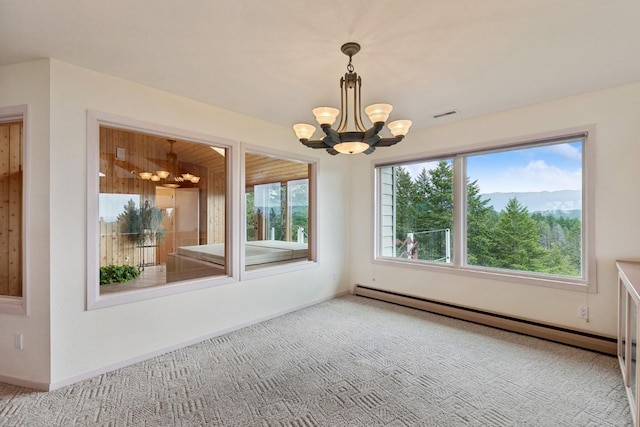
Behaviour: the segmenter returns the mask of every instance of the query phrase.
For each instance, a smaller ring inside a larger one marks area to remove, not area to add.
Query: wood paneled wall
[[[177,140],[173,144],[173,149],[166,138],[107,127],[100,127],[100,172],[105,175],[100,180],[100,193],[132,194],[140,195],[142,202],[148,199],[155,206],[156,187],[165,181],[156,182],[140,179],[139,172],[154,172],[158,170],[169,170],[174,173],[189,172],[202,178],[197,184],[182,183],[181,187],[198,187],[200,201],[199,206],[200,211],[199,244],[224,243],[225,235],[226,165],[225,158],[206,145]],[[143,257],[146,263],[153,262],[161,251],[156,251],[156,254],[142,253],[125,236],[119,235],[117,224],[100,222],[100,265],[121,264],[138,265]],[[178,159],[177,165],[168,165],[167,154],[172,148]],[[123,156],[117,157],[118,149]]]
[[[0,123],[0,296],[22,297],[23,288],[22,265],[22,206],[23,189],[22,146],[23,142],[22,133],[22,122]]]
[[[308,167],[308,163],[294,161],[251,153],[247,153],[245,160],[245,179],[246,191],[251,191],[255,185],[288,181],[308,178],[309,174]]]

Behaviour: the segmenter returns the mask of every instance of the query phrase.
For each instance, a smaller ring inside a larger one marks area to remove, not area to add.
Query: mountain
[[[507,204],[510,199],[515,198],[523,205],[527,207],[529,212],[570,211],[581,210],[582,204],[582,196],[580,190],[562,190],[560,191],[526,192],[518,192],[500,193],[500,192],[481,194],[481,199],[490,199],[489,205],[493,206],[496,212],[500,212]]]

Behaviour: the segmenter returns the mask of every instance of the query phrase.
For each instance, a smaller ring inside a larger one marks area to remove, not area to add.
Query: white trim
[[[247,153],[257,154],[269,157],[274,157],[301,163],[307,163],[310,167],[308,180],[309,184],[309,214],[308,261],[296,261],[246,270],[245,265],[246,208],[244,197],[240,197],[241,201],[239,210],[241,219],[237,235],[239,252],[237,254],[240,270],[240,280],[249,280],[305,269],[317,267],[317,244],[318,237],[317,228],[317,178],[318,162],[317,158],[294,154],[278,150],[268,149],[250,144],[242,143],[240,151],[240,188],[244,196],[246,185],[246,170],[245,159]]]
[[[47,385],[41,383],[31,383],[35,388],[52,391],[82,381],[119,369],[183,348],[211,339],[257,324],[321,303],[334,299],[347,294],[347,290],[335,294],[271,314],[244,322],[195,338],[149,352],[109,365],[81,374],[72,376],[62,380],[53,382]],[[11,384],[22,385],[15,383],[13,378],[0,376],[0,380]],[[16,378],[15,381],[21,381]]]
[[[238,270],[234,260],[233,242],[228,237],[233,234],[233,220],[236,210],[234,206],[238,204],[236,187],[237,177],[233,172],[237,156],[238,142],[220,138],[110,114],[87,109],[87,281],[86,285],[87,293],[86,309],[90,310],[163,296],[192,291],[209,287],[233,283],[238,280]],[[98,218],[100,126],[105,126],[164,137],[171,139],[178,139],[213,146],[226,148],[227,173],[227,190],[231,199],[226,208],[226,219],[227,264],[231,263],[231,268],[227,267],[227,275],[188,280],[147,288],[120,292],[114,294],[100,295],[99,284],[99,231],[96,219]]]
[[[22,280],[22,297],[0,296],[0,313],[27,316],[30,314],[29,294],[30,282],[30,263],[30,259],[27,255],[28,240],[27,239],[29,203],[29,153],[30,140],[29,123],[29,106],[25,104],[13,106],[0,107],[0,123],[5,123],[17,121],[22,121],[22,203],[21,234]]]
[[[36,381],[29,380],[0,374],[0,382],[17,386],[29,388],[37,390],[46,391],[51,391],[50,384],[44,382]]]
[[[374,209],[374,264],[456,274],[480,278],[593,293],[597,292],[596,275],[595,216],[595,125],[586,125],[578,127],[514,138],[465,146],[453,151],[445,150],[409,155],[372,162],[373,173]],[[468,154],[515,149],[547,142],[559,141],[579,135],[584,135],[583,145],[582,174],[582,254],[582,277],[577,278],[549,275],[541,273],[494,269],[483,267],[466,265],[462,258],[466,256],[466,181],[459,172],[466,170],[464,157]],[[413,163],[447,158],[454,159],[454,206],[460,206],[464,208],[454,210],[454,229],[459,230],[456,234],[455,247],[459,248],[455,255],[453,263],[449,265],[380,256],[379,178],[376,172],[378,168],[406,163]]]

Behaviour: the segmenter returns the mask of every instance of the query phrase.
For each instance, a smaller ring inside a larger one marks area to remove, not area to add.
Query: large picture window
[[[378,217],[376,257],[379,261],[405,262],[417,265],[445,267],[466,273],[515,275],[527,282],[593,289],[593,248],[590,244],[593,228],[590,223],[587,170],[587,131],[573,134],[526,141],[495,147],[485,147],[440,157],[426,158],[376,166]]]

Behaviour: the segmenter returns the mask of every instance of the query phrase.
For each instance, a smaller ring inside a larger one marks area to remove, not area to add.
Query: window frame
[[[596,272],[595,229],[595,147],[596,143],[595,124],[567,129],[464,146],[454,151],[437,150],[375,161],[372,162],[374,229],[373,263],[383,265],[447,273],[490,280],[508,281],[514,283],[563,289],[593,293],[597,293]],[[575,278],[539,273],[514,270],[504,270],[466,264],[467,236],[466,200],[467,196],[466,176],[466,157],[472,155],[550,144],[573,137],[583,138],[582,181],[582,277]],[[415,261],[381,255],[381,229],[382,225],[381,192],[381,175],[378,168],[389,166],[396,166],[402,163],[412,163],[438,160],[448,158],[453,158],[454,213],[454,263],[446,264],[424,261]]]
[[[28,124],[29,116],[29,106],[25,104],[13,106],[0,107],[0,123],[6,123],[18,121],[22,121],[22,145],[21,149],[22,161],[22,200],[21,231],[22,283],[22,297],[0,295],[0,313],[27,316],[30,314],[29,305],[29,264],[29,260],[27,256],[27,249],[28,245],[27,238],[27,213],[29,210],[28,194],[29,182],[29,128]]]
[[[238,260],[235,254],[237,245],[233,228],[239,203],[238,176],[237,160],[238,142],[156,124],[87,109],[87,268],[86,293],[86,309],[90,310],[186,292],[226,284],[237,282],[239,275]],[[227,180],[226,187],[228,202],[225,208],[226,223],[225,232],[228,237],[225,241],[225,254],[228,266],[227,276],[213,276],[174,282],[147,288],[100,295],[99,280],[99,236],[98,217],[100,145],[100,130],[101,126],[148,134],[171,139],[178,139],[206,145],[221,147],[226,149]]]
[[[238,233],[239,239],[239,252],[240,280],[248,280],[316,267],[318,266],[317,247],[318,236],[317,229],[317,185],[318,163],[317,158],[294,154],[272,149],[267,150],[259,146],[248,144],[242,144],[240,156],[241,161],[240,176],[240,186],[243,194],[240,209],[240,217]],[[247,214],[244,199],[244,193],[246,186],[246,168],[245,161],[247,153],[270,157],[274,157],[295,162],[303,162],[309,165],[308,187],[309,197],[309,212],[308,259],[247,270],[245,262],[246,218]]]

